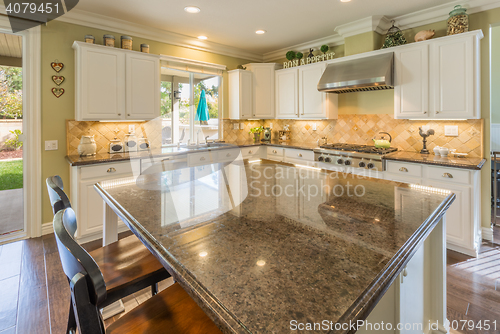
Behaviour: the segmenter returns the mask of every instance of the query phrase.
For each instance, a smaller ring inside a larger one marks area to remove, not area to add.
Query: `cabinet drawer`
[[[309,150],[291,149],[286,148],[288,149],[285,149],[285,157],[300,160],[305,160],[314,161],[314,152]]]
[[[470,176],[470,172],[467,170],[463,170],[447,168],[431,167],[427,167],[428,174],[428,178],[432,180],[436,180],[442,182],[459,183],[466,184],[470,184],[471,180]]]
[[[283,148],[273,147],[267,147],[267,159],[272,160],[282,161],[283,159],[284,154],[284,150]]]
[[[94,178],[98,177],[100,178],[109,176],[110,179],[115,178],[115,175],[132,174],[135,170],[139,175],[140,167],[140,160],[131,160],[122,162],[106,164],[101,164],[90,166],[80,167],[81,169],[80,175],[82,180]]]
[[[242,147],[241,150],[242,155],[244,159],[248,159],[249,157],[253,157],[260,158],[259,153],[260,147]]]
[[[197,153],[189,154],[188,157],[188,165],[189,167],[194,166],[198,166],[208,164],[212,163],[211,162],[211,156],[210,152],[204,152],[202,153]]]
[[[237,159],[240,153],[240,149],[236,148],[232,148],[234,149],[226,149],[218,151],[216,157],[218,159],[213,161],[219,163],[222,162],[228,162],[233,161]]]
[[[398,162],[388,161],[387,164],[387,171],[390,173],[409,176],[416,177],[422,177],[422,166],[417,164],[407,163],[402,163]]]

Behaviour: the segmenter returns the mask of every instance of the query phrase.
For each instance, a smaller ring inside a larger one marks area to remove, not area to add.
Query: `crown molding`
[[[263,54],[264,63],[265,62],[273,61],[278,59],[283,58],[287,51],[293,50],[303,52],[309,52],[309,48],[316,48],[320,45],[336,46],[344,44],[344,39],[339,34],[335,34],[326,37],[294,45],[284,48]]]
[[[372,16],[368,17],[355,21],[342,25],[336,27],[335,30],[338,34],[344,38],[353,36],[368,32],[374,31],[380,34],[385,34],[390,25],[391,20],[384,16],[379,15],[377,16]]]

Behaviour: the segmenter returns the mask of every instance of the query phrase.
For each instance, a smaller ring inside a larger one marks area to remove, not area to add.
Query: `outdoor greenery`
[[[0,190],[18,189],[23,187],[23,160],[16,160],[14,161],[0,162]]]
[[[20,140],[19,136],[23,134],[22,133],[21,130],[15,129],[17,130],[11,130],[10,133],[14,134],[14,138],[6,140],[5,142],[5,146],[6,146],[8,150],[16,150],[22,147],[23,146],[23,142]]]
[[[14,118],[22,119],[22,68],[16,67],[12,67],[0,66],[0,118],[16,119]]]

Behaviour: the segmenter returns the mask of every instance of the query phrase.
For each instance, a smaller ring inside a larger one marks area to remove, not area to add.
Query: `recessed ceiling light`
[[[339,0],[342,2],[350,2],[352,0]]]
[[[199,13],[201,11],[200,8],[193,6],[188,6],[184,8],[185,11],[189,13]]]
[[[198,39],[202,40],[206,40],[209,38],[206,36],[200,35],[202,36],[198,36]]]
[[[267,32],[264,30],[258,30],[254,33],[259,34],[264,34]]]

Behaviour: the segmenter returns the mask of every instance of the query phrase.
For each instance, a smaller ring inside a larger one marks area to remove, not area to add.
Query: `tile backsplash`
[[[392,145],[402,151],[419,152],[422,148],[422,138],[419,134],[419,126],[428,125],[435,130],[435,135],[427,138],[427,146],[430,151],[436,146],[443,146],[453,149],[457,149],[457,152],[468,153],[470,157],[482,157],[482,130],[483,124],[482,120],[447,121],[433,121],[397,120],[391,115],[387,114],[365,115],[339,115],[338,120],[280,120],[282,119],[247,121],[223,120],[223,138],[227,141],[237,141],[252,140],[253,135],[249,134],[250,128],[262,125],[266,127],[273,123],[273,140],[278,138],[278,130],[282,130],[287,123],[290,127],[292,140],[304,142],[315,142],[326,135],[329,143],[342,142],[354,144],[362,144],[373,145],[372,138],[380,132],[389,132],[393,139]],[[444,125],[458,125],[459,137],[444,136]],[[245,130],[236,130],[232,127],[234,123],[245,123]],[[313,123],[316,123],[317,130],[313,131]]]
[[[105,153],[109,151],[109,144],[111,139],[117,138],[123,141],[125,136],[129,130],[129,125],[135,125],[135,131],[137,138],[144,137],[148,139],[152,148],[161,147],[161,131],[162,127],[161,118],[146,122],[108,122],[82,121],[66,120],[67,140],[67,155],[78,155],[78,146],[83,135],[94,135],[97,148],[97,153]]]

